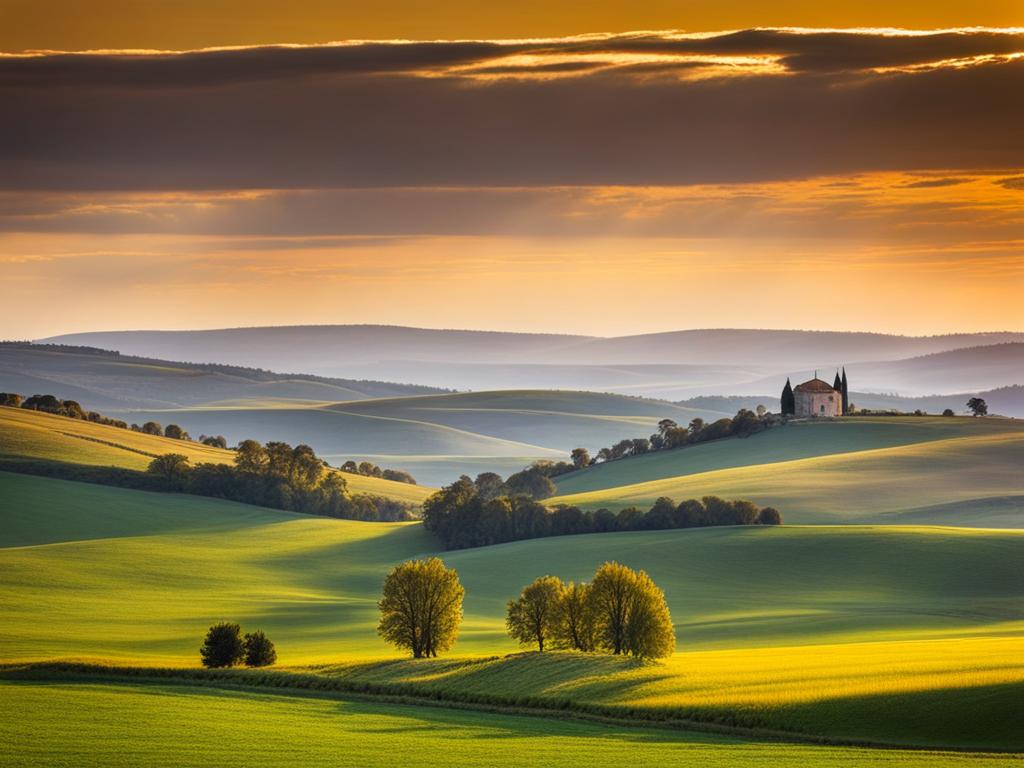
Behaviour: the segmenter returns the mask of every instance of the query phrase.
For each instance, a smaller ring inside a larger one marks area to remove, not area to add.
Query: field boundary
[[[583,703],[565,699],[530,697],[519,699],[484,694],[460,694],[419,688],[413,684],[354,681],[296,669],[258,670],[120,666],[80,662],[48,662],[0,663],[0,680],[80,683],[101,682],[116,684],[139,683],[165,683],[318,698],[345,698],[404,705],[424,706],[512,715],[552,718],[616,726],[711,733],[745,738],[802,744],[971,755],[979,758],[1016,756],[1024,762],[1024,754],[1012,749],[964,747],[838,738],[762,727],[751,724],[685,717],[669,710],[649,710]]]

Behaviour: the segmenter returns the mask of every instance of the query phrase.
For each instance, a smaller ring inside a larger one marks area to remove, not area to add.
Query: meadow
[[[280,665],[354,683],[372,683],[460,700],[498,693],[509,703],[554,700],[560,708],[611,708],[655,719],[667,712],[701,721],[738,724],[832,738],[942,746],[1017,749],[1024,659],[1024,532],[895,526],[795,526],[622,533],[536,540],[439,554],[458,571],[467,591],[463,629],[453,658],[412,665],[375,637],[376,607],[383,573],[395,562],[436,552],[436,545],[419,524],[384,524],[315,518],[218,501],[0,473],[0,490],[13,511],[0,539],[0,610],[6,619],[0,639],[0,659],[15,663],[61,659],[192,668],[205,626],[226,618],[266,630],[278,645]],[[681,651],[664,664],[639,664],[605,657],[520,655],[503,630],[504,603],[537,574],[582,579],[607,558],[647,570],[666,591]],[[985,714],[964,720],[964,710]]]
[[[534,717],[377,702],[331,696],[288,695],[277,692],[218,689],[193,685],[0,681],[0,740],[7,748],[0,752],[0,765],[22,768],[65,766],[158,765],[243,765],[255,768],[283,768],[323,764],[346,766],[437,766],[441,755],[445,766],[586,766],[614,768],[631,763],[699,768],[736,765],[814,768],[842,764],[904,768],[1019,765],[1013,757],[928,751],[877,750],[783,743],[761,739]]]

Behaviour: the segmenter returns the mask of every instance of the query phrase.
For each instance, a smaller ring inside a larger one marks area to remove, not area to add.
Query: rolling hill
[[[948,525],[1024,527],[1024,488],[1021,484],[1020,467],[1024,465],[1024,424],[1016,420],[927,417],[856,417],[833,422],[792,424],[743,439],[732,439],[622,460],[557,477],[558,494],[550,504],[567,503],[585,508],[649,506],[661,495],[679,500],[713,494],[729,498],[748,498],[759,504],[779,507],[788,523],[895,521]]]
[[[386,568],[403,559],[434,553],[436,545],[419,524],[378,524],[315,518],[211,500],[155,494],[0,473],[0,488],[11,512],[0,535],[0,604],[5,620],[0,637],[0,659],[12,662],[58,658],[83,658],[178,666],[194,664],[195,646],[206,625],[227,617],[264,629],[276,640],[282,665],[332,663],[312,672],[338,681],[377,681],[432,695],[474,695],[474,691],[655,713],[675,712],[821,736],[921,744],[1020,747],[1017,715],[1024,678],[1024,572],[1024,532],[899,526],[755,527],[603,534],[528,541],[442,554],[467,587],[465,621],[456,653],[472,655],[415,664],[400,660],[375,637],[375,603]],[[580,580],[607,558],[647,570],[666,591],[681,650],[665,664],[638,665],[622,659],[571,655],[491,657],[516,650],[503,631],[504,604],[522,585],[543,572]]]
[[[9,343],[0,343],[0,390],[25,394],[44,393],[79,401],[92,410],[122,408],[168,408],[202,404],[226,399],[274,401],[337,401],[436,392],[433,388],[376,381],[333,379],[301,374],[285,374],[213,363],[195,364],[126,355],[101,349]]]
[[[917,337],[864,333],[727,329],[692,330],[608,338],[581,336],[424,329],[389,326],[344,325],[222,329],[199,331],[130,331],[69,334],[45,340],[65,344],[81,344],[119,350],[123,353],[250,366],[278,370],[301,370],[328,376],[406,381],[460,389],[587,389],[677,400],[699,395],[774,392],[786,375],[821,368],[864,366],[864,373],[851,379],[855,387],[919,395],[1022,384],[1020,356],[983,366],[970,358],[1001,353],[972,352],[968,349],[1024,342],[1022,333],[988,333]],[[886,367],[885,363],[962,349],[962,359],[919,360]]]
[[[185,454],[193,464],[204,462],[219,463],[234,463],[233,452],[190,441],[176,440],[39,412],[0,406],[0,459],[10,462],[29,460],[44,460],[91,466],[112,466],[144,471],[154,456],[170,453]],[[383,496],[419,505],[431,492],[433,488],[344,473],[351,492]]]
[[[506,390],[502,391],[387,398],[342,403],[278,404],[255,403],[168,410],[110,411],[121,418],[139,423],[149,420],[183,425],[191,434],[222,434],[232,443],[250,437],[264,441],[272,439],[307,443],[335,465],[348,459],[367,460],[410,472],[421,482],[434,485],[450,482],[464,472],[496,471],[504,475],[519,470],[535,459],[565,459],[574,446],[605,446],[626,437],[650,435],[661,418],[672,418],[687,424],[693,417],[718,418],[724,414],[673,405],[665,402],[598,393]]]

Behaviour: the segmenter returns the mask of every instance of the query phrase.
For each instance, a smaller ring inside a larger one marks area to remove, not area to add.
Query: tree
[[[141,426],[141,431],[146,434],[155,435],[159,436],[163,434],[163,430],[161,425],[154,421],[148,421]]]
[[[675,637],[664,595],[644,571],[636,571],[615,562],[606,562],[597,571],[589,588],[588,603],[593,617],[596,646],[616,654],[629,654],[644,658],[655,658],[670,655],[675,648]]]
[[[572,450],[570,456],[574,468],[581,469],[589,466],[591,462],[591,458],[586,448],[579,447]]]
[[[758,518],[757,522],[762,525],[782,525],[782,517],[779,511],[776,508],[768,506],[761,509]]]
[[[669,497],[659,497],[651,508],[644,516],[644,527],[653,530],[669,529],[674,527],[676,506],[675,502]]]
[[[561,614],[560,607],[564,586],[559,577],[545,576],[539,578],[523,589],[519,599],[510,600],[507,606],[506,625],[511,636],[524,646],[536,643],[539,651],[543,653],[545,643],[556,635]]]
[[[780,411],[782,415],[795,415],[795,397],[789,377],[782,392],[780,403],[781,406]]]
[[[169,424],[164,431],[164,436],[174,439],[183,440],[190,440],[188,433],[178,425],[174,424]]]
[[[507,494],[509,490],[501,476],[493,472],[484,472],[479,474],[473,482],[477,493],[485,502]]]
[[[15,393],[0,393],[0,405],[17,408],[22,406],[23,400],[22,395]]]
[[[247,667],[262,667],[274,664],[277,659],[276,651],[273,642],[260,630],[244,635],[244,662]]]
[[[988,411],[987,403],[981,397],[972,397],[967,402],[967,407],[975,417],[987,415]]]
[[[949,408],[947,408],[943,411],[942,415],[945,417],[951,417],[955,416],[955,414],[953,410]]]
[[[147,472],[163,479],[169,488],[177,490],[184,487],[188,479],[190,471],[188,456],[172,453],[155,457],[148,466]]]
[[[384,469],[381,475],[383,479],[399,482],[412,485],[416,485],[416,481],[410,473],[404,471],[392,469]]]
[[[507,477],[506,484],[512,493],[525,496],[534,499],[543,499],[554,495],[556,488],[555,484],[537,467],[530,467]]]
[[[767,413],[767,409],[762,403],[756,406],[755,412],[759,418],[763,418]]]
[[[595,646],[593,613],[590,604],[589,595],[590,585],[584,582],[570,582],[563,587],[558,609],[558,615],[552,644],[560,648],[589,652],[593,650]]]
[[[763,429],[763,424],[759,418],[752,411],[745,409],[741,409],[731,421],[730,428],[730,433],[742,437],[746,437]]]
[[[241,634],[240,626],[236,623],[223,622],[210,627],[200,650],[201,659],[203,666],[210,668],[230,667],[242,661],[245,656],[245,647]]]
[[[841,385],[841,399],[842,415],[848,415],[851,411],[851,405],[849,401],[848,382],[845,365],[842,370]]]
[[[383,595],[378,604],[381,614],[377,633],[386,641],[398,647],[411,651],[414,658],[433,657],[451,648],[457,637],[462,618],[462,604],[465,592],[454,569],[447,569],[439,558],[412,560],[396,566],[386,577],[383,588]]]
[[[227,441],[225,437],[219,435],[217,436],[205,436],[201,437],[201,441],[204,445],[226,449],[227,447]]]
[[[236,466],[240,471],[258,474],[262,473],[266,467],[268,462],[267,452],[259,442],[248,438],[238,444],[234,460]]]
[[[659,421],[657,425],[658,433],[663,439],[668,431],[677,427],[677,423],[671,419],[666,418]]]

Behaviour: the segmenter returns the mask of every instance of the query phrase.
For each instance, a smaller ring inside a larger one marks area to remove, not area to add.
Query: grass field
[[[382,398],[347,402],[292,403],[252,400],[183,409],[122,412],[120,416],[130,421],[153,420],[180,424],[194,434],[201,432],[223,434],[232,442],[248,437],[306,442],[330,460],[367,459],[409,471],[426,484],[448,483],[465,470],[512,472],[539,458],[565,459],[571,449],[581,445],[595,449],[627,438],[651,435],[659,419],[672,418],[685,423],[696,416],[711,417],[716,415],[659,401],[590,392],[539,390],[499,391]]]
[[[370,702],[343,698],[232,690],[185,685],[0,682],[0,765],[24,767],[139,765],[146,766],[242,765],[257,768],[320,765],[373,766],[579,766],[618,768],[630,764],[711,768],[737,765],[815,768],[840,764],[905,768],[1020,765],[1010,756],[978,756],[926,751],[885,751],[790,744],[709,734],[593,724],[555,719]]]
[[[0,458],[16,459],[41,459],[93,466],[114,466],[144,471],[154,456],[169,453],[179,453],[188,456],[191,462],[233,463],[233,452],[203,445],[198,442],[175,440],[49,414],[13,408],[0,407]],[[421,503],[435,489],[346,473],[345,477],[351,492],[377,495],[417,504]]]
[[[714,493],[729,498],[748,498],[762,505],[778,506],[787,522],[806,523],[900,521],[946,525],[1024,527],[1024,488],[1020,469],[1024,464],[1024,423],[1017,420],[954,418],[859,419],[829,423],[795,424],[765,432],[743,440],[728,440],[610,463],[558,478],[558,495],[549,502],[572,504],[586,508],[648,506],[661,495],[680,500]]]
[[[435,545],[418,524],[377,524],[314,518],[215,501],[0,474],[0,493],[12,502],[0,540],[1,612],[0,659],[17,661],[72,658],[177,666],[193,666],[204,627],[225,618],[267,630],[278,646],[281,665],[329,664],[328,674],[446,688],[464,694],[486,691],[654,711],[675,711],[832,737],[985,747],[1015,747],[1024,687],[1024,534],[1014,531],[876,526],[737,528],[607,534],[529,541],[443,554],[467,587],[466,616],[455,659],[410,666],[376,638],[374,630],[381,579],[391,563],[433,552]],[[487,657],[517,651],[502,629],[504,602],[533,577],[546,573],[580,579],[611,558],[647,570],[666,591],[682,651],[665,664],[636,666],[609,658],[513,656],[494,665]]]

